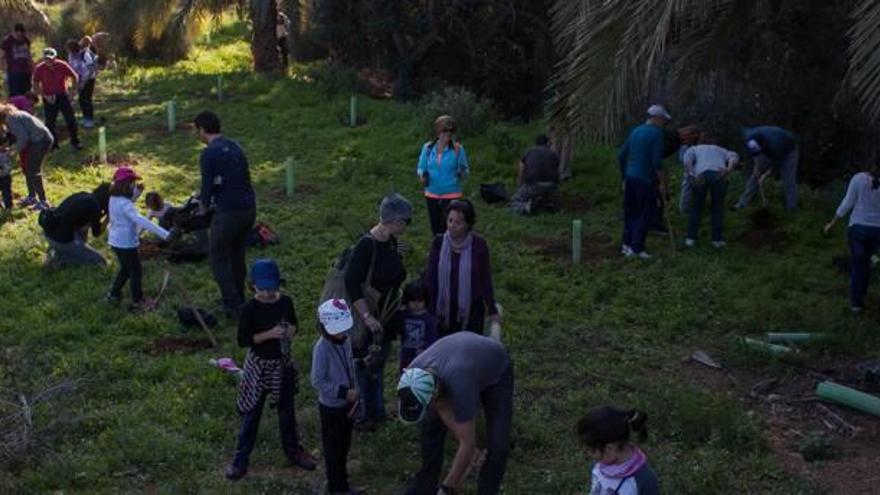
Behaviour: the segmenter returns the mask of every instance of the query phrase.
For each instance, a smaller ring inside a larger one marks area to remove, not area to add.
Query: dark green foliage
[[[434,92],[424,97],[419,104],[420,119],[423,123],[426,135],[430,137],[434,136],[433,122],[439,115],[450,115],[454,117],[456,125],[456,134],[463,138],[482,134],[489,125],[491,116],[491,103],[479,97],[465,88],[447,87],[441,92]]]

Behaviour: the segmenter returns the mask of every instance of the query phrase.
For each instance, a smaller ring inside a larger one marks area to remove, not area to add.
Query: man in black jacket
[[[110,183],[102,183],[92,192],[78,192],[68,197],[55,208],[42,211],[39,217],[39,223],[49,244],[46,262],[49,266],[84,265],[106,265],[106,260],[101,254],[87,244],[88,231],[90,227],[94,237],[100,235],[104,227],[104,218],[107,213]]]

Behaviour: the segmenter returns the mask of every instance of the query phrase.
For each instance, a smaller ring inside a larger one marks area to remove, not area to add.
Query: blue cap
[[[278,290],[281,282],[280,270],[276,262],[271,259],[258,259],[253,262],[250,273],[250,277],[257,289],[264,290]]]

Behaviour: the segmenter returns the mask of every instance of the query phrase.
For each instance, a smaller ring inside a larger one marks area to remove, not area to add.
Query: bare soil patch
[[[580,212],[587,211],[593,208],[594,206],[593,202],[587,198],[582,196],[567,192],[559,195],[557,202],[559,209],[564,212]]]
[[[769,250],[775,252],[781,252],[784,248],[787,242],[787,235],[782,229],[776,216],[769,210],[765,208],[760,208],[749,215],[749,227],[747,231],[739,235],[735,240],[741,243],[751,250]]]
[[[523,243],[536,251],[545,258],[553,261],[570,262],[572,251],[570,235],[562,235],[552,238],[540,237],[527,237],[523,239]],[[587,233],[582,237],[581,256],[582,261],[588,263],[596,263],[606,259],[618,259],[616,246],[613,240],[607,233]]]
[[[189,354],[212,348],[212,345],[210,341],[206,339],[194,339],[178,337],[162,337],[155,340],[148,345],[146,349],[147,354],[154,356],[158,356],[172,354]]]
[[[880,475],[875,474],[877,463],[880,459],[880,419],[843,406],[819,400],[814,392],[818,383],[829,380],[867,392],[877,394],[880,390],[877,384],[863,381],[857,367],[858,359],[846,357],[826,360],[807,368],[792,367],[792,372],[778,379],[759,369],[731,369],[717,370],[689,361],[682,362],[680,372],[688,382],[703,388],[735,394],[746,409],[760,414],[766,425],[765,433],[768,444],[785,470],[808,477],[833,489],[833,493],[862,494],[876,493]],[[822,457],[811,462],[808,458],[816,453],[817,448]]]
[[[134,156],[130,154],[114,153],[108,153],[107,158],[107,162],[102,165],[113,167],[126,166],[132,167],[139,164],[139,160]],[[88,166],[101,165],[100,159],[99,155],[90,155],[85,157],[81,163]]]
[[[310,184],[299,183],[295,185],[293,200],[296,200],[311,197],[320,194],[322,190],[320,187]],[[269,190],[268,195],[271,198],[277,200],[287,200],[286,187],[276,187]]]

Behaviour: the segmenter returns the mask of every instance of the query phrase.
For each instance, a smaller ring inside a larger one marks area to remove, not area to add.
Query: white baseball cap
[[[654,104],[649,107],[646,114],[650,117],[662,117],[668,120],[672,120],[671,116],[663,106],[658,104]]]
[[[758,154],[762,152],[762,148],[759,143],[755,140],[751,139],[747,141],[746,146],[750,153],[754,154]]]
[[[348,331],[353,325],[353,319],[348,305],[343,299],[331,299],[322,303],[318,309],[318,318],[327,333],[331,335],[336,335]]]

